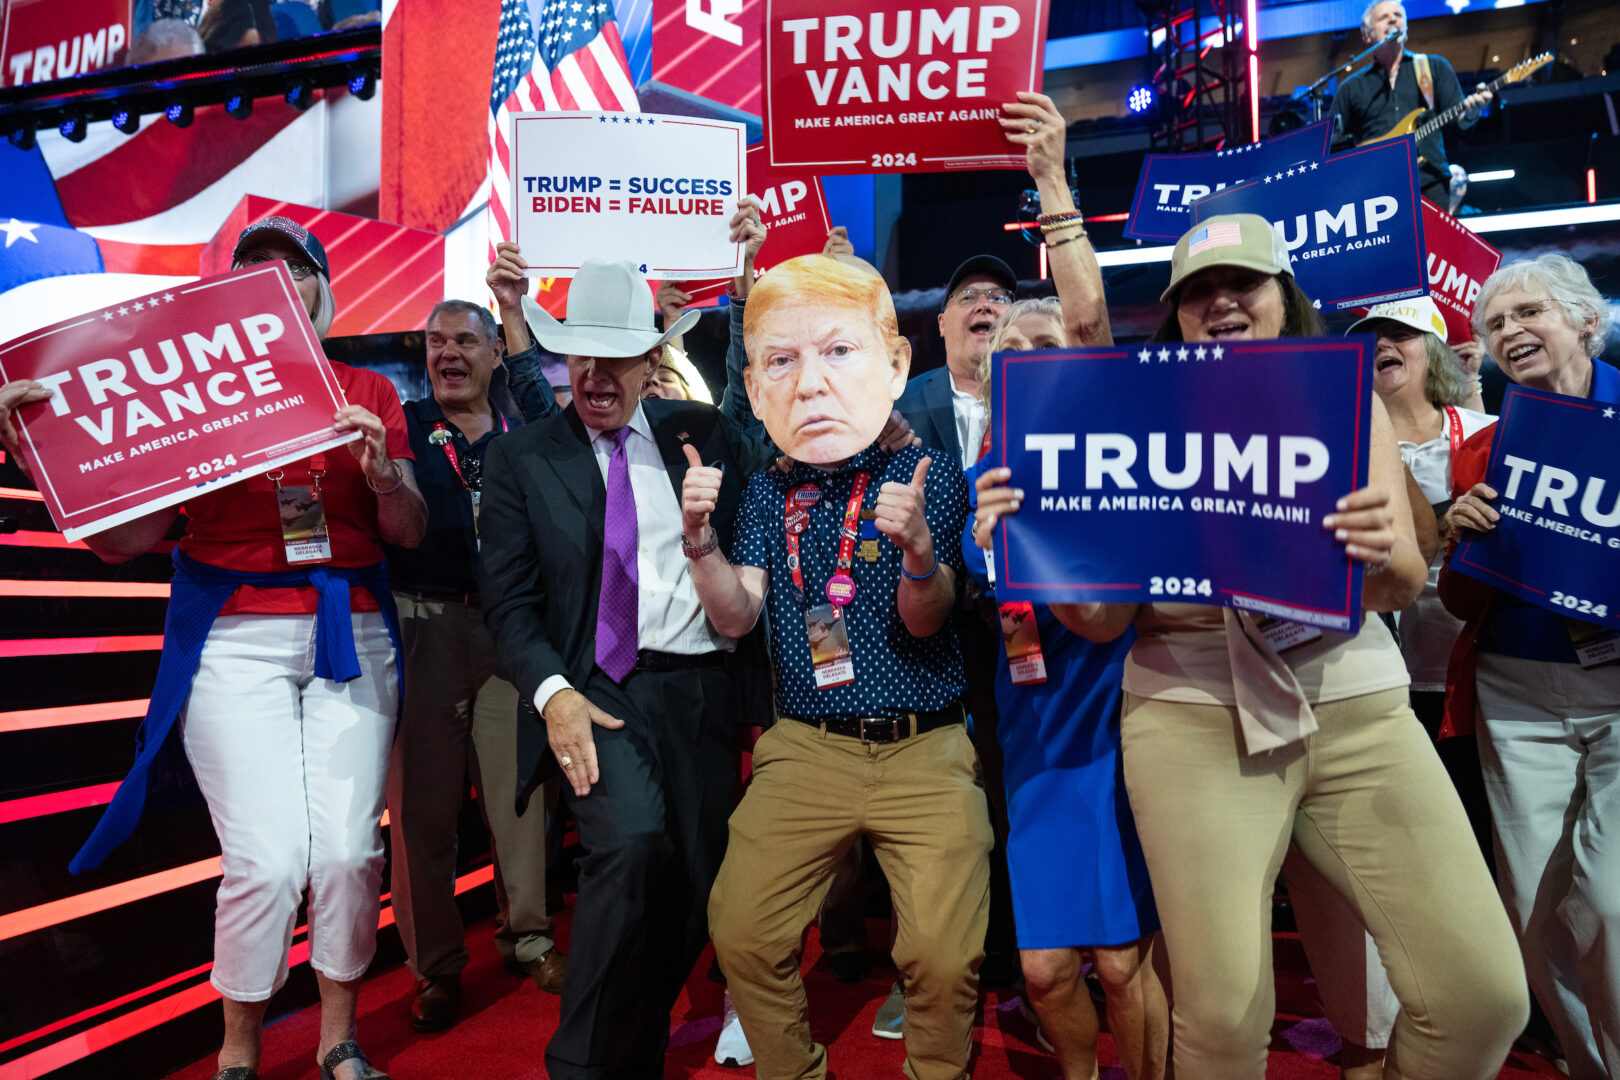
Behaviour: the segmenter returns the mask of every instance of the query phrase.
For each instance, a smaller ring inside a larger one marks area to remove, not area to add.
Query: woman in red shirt
[[[354,1041],[357,989],[374,953],[383,855],[380,831],[387,761],[398,713],[397,619],[382,562],[382,542],[415,547],[425,530],[426,507],[415,483],[402,408],[392,384],[375,372],[332,364],[348,404],[334,416],[334,430],[360,432],[360,439],[85,538],[103,560],[120,563],[152,550],[183,512],[187,529],[177,547],[162,659],[150,706],[137,740],[138,760],[72,868],[93,867],[135,829],[149,780],[174,732],[210,810],[222,853],[212,982],[223,997],[225,1032],[215,1080],[256,1080],[265,1005],[285,981],[299,901],[308,891],[309,959],[321,989],[322,1020],[317,1059],[325,1080],[381,1078]],[[250,225],[239,237],[232,260],[237,268],[284,260],[319,335],[328,332],[335,312],[325,251],[313,234],[286,218],[270,217]],[[20,405],[49,395],[37,385],[4,387],[0,400]],[[10,448],[15,434],[0,416],[0,433]]]

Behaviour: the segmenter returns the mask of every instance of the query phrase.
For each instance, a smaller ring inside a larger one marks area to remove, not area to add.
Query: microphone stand
[[[1309,86],[1295,93],[1295,100],[1308,100],[1312,123],[1321,121],[1325,95],[1321,89],[1326,83],[1342,74],[1351,74],[1357,65],[1393,39],[1404,41],[1406,36],[1394,30],[1385,39],[1372,45],[1342,65],[1337,66],[1319,78]]]

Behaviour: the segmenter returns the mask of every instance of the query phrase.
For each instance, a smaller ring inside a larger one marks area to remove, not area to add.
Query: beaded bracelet
[[[1044,234],[1083,224],[1083,216],[1079,210],[1040,216],[1036,220]]]
[[[1065,238],[1054,241],[1046,241],[1046,247],[1049,249],[1064,245],[1087,237],[1086,231],[1082,228],[1080,232]]]
[[[381,495],[389,494],[395,491],[403,484],[404,476],[404,469],[396,463],[396,474],[397,478],[395,484],[390,487],[381,489],[375,486],[369,476],[366,477],[366,482],[368,487],[374,494]]]

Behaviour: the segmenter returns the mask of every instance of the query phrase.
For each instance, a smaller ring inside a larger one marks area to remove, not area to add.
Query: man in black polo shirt
[[[405,680],[404,709],[390,764],[387,796],[392,840],[391,899],[411,970],[418,980],[409,1022],[419,1032],[441,1031],[455,1022],[460,1005],[459,977],[468,960],[461,919],[454,898],[457,826],[469,781],[477,788],[497,859],[498,947],[510,967],[523,969],[544,990],[559,990],[567,960],[555,947],[546,902],[546,814],[515,812],[518,692],[499,669],[478,601],[478,525],[484,451],[501,433],[556,410],[532,348],[510,361],[528,368],[522,413],[508,391],[500,331],[488,310],[467,301],[447,300],[435,306],[426,324],[427,371],[434,394],[404,405],[420,486],[428,505],[428,529],[420,548],[388,550],[390,576],[400,612]]]
[[[1476,93],[1464,99],[1458,79],[1448,60],[1437,55],[1406,52],[1407,16],[1401,0],[1372,0],[1362,16],[1362,38],[1368,44],[1382,42],[1369,66],[1342,82],[1329,114],[1340,122],[1334,147],[1335,151],[1384,136],[1414,109],[1425,108],[1439,113],[1461,102],[1468,108],[1456,124],[1460,130],[1473,126],[1491,95],[1481,84]],[[1449,207],[1455,212],[1450,193],[1454,178],[1459,181],[1458,202],[1467,178],[1461,167],[1448,165],[1442,129],[1418,141],[1417,150],[1423,159],[1419,168],[1422,194],[1440,207]]]
[[[812,1041],[797,960],[801,936],[828,890],[834,866],[862,835],[869,837],[890,882],[900,926],[893,957],[907,980],[905,1031],[909,1074],[917,1080],[955,1080],[966,1075],[987,911],[990,829],[977,759],[964,727],[962,659],[950,617],[968,494],[959,468],[940,452],[911,446],[892,453],[877,445],[877,433],[909,370],[909,351],[881,277],[835,256],[813,255],[778,264],[755,285],[744,316],[748,397],[776,444],[799,462],[791,471],[756,473],[743,495],[729,562],[714,553],[709,522],[723,474],[692,459],[683,486],[683,530],[698,596],[710,621],[724,634],[744,634],[767,607],[781,719],[755,746],[753,780],[731,821],[729,848],[709,903],[710,931],[761,1080],[798,1080],[826,1075],[826,1050]]]

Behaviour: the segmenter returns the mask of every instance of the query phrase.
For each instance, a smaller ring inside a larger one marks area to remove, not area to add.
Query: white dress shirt
[[[705,616],[690,574],[689,561],[681,550],[682,514],[668,472],[642,407],[638,406],[628,425],[631,432],[624,444],[636,507],[638,550],[638,649],[695,656],[717,650],[732,651],[736,641],[716,632]],[[605,484],[615,443],[612,434],[586,427]],[[553,675],[542,682],[535,695],[536,708],[543,712],[546,702],[558,691],[572,686],[563,675]]]
[[[953,380],[952,389],[952,401],[957,433],[962,455],[962,469],[971,468],[979,460],[981,444],[988,422],[988,416],[984,405],[977,394],[966,393],[956,388]]]

